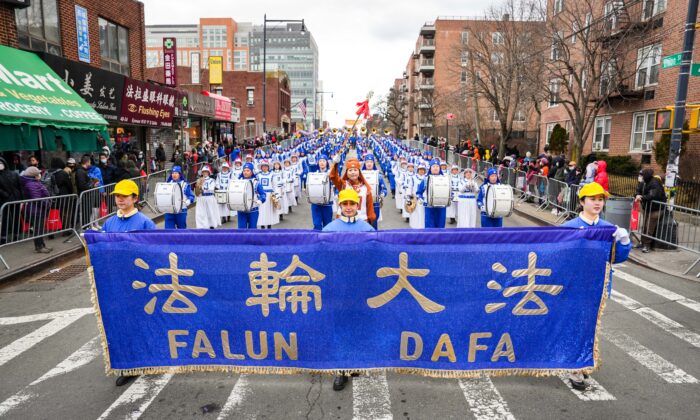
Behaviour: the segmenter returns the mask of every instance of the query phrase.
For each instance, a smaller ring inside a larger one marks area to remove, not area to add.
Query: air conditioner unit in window
[[[642,146],[642,151],[645,152],[651,152],[652,150],[653,144],[651,143],[643,143]]]
[[[602,150],[602,143],[600,142],[594,142],[592,147],[593,151],[598,151]]]

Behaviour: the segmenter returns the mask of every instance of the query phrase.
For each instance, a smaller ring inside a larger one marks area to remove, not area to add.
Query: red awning
[[[229,122],[231,119],[231,99],[227,97],[220,95],[207,91],[202,91],[202,95],[213,98],[215,101],[215,120],[225,121]]]

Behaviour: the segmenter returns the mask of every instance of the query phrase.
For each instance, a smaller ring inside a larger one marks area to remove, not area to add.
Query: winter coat
[[[22,199],[22,190],[19,177],[15,172],[10,170],[5,159],[0,156],[0,161],[5,165],[5,169],[0,172],[0,206],[7,202],[17,201]]]
[[[158,147],[155,152],[156,161],[160,162],[164,162],[166,161],[166,157],[164,148],[160,147]]]
[[[32,177],[20,176],[20,180],[22,187],[23,194],[25,199],[33,199],[49,197],[50,196],[49,192],[43,184],[37,179]],[[25,210],[25,217],[36,219],[45,217],[50,207],[50,200],[43,200],[41,201],[31,202],[26,205]]]
[[[77,166],[75,174],[75,179],[77,191],[77,194],[79,194],[94,187],[93,183],[91,182],[90,177],[87,170],[82,166]]]
[[[70,177],[70,174],[64,170],[61,170],[53,174],[53,181],[56,186],[58,190],[59,195],[63,195],[74,194],[73,187]]]
[[[606,170],[607,166],[607,162],[600,160],[602,161],[598,161],[598,167],[597,173],[593,181],[597,183],[603,187],[605,191],[609,191],[608,175]]]
[[[666,203],[667,199],[664,188],[660,180],[653,176],[653,171],[649,169],[642,170],[642,175],[644,182],[642,189],[642,208],[645,209],[649,208],[652,211],[657,211],[661,209],[661,205],[657,203],[653,203],[654,201],[659,202]]]

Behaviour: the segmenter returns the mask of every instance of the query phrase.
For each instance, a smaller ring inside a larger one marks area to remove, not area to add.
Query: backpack
[[[41,181],[48,191],[51,196],[56,196],[60,195],[60,191],[58,186],[55,180],[55,174],[61,169],[57,169],[52,171],[46,171]]]

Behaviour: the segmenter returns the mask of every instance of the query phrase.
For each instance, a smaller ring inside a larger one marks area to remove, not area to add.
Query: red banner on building
[[[121,113],[119,121],[124,123],[131,124],[149,126],[171,127],[174,114],[175,102],[177,98],[177,92],[176,90],[145,82],[128,78],[125,78]]]
[[[232,107],[230,98],[223,96],[207,91],[203,91],[202,94],[210,97],[215,100],[215,120],[231,122],[231,109]]]
[[[164,82],[166,86],[175,87],[177,84],[176,71],[177,63],[177,59],[176,38],[167,37],[163,39],[164,78]]]

